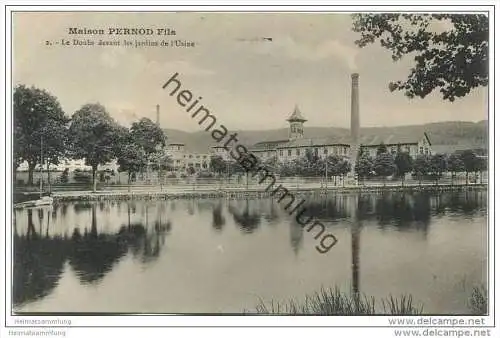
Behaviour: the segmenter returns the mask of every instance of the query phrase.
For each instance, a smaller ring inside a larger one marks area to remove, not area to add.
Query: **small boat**
[[[39,199],[22,202],[14,204],[14,208],[18,209],[19,208],[31,208],[36,207],[51,206],[53,203],[53,198],[49,196],[44,196]]]

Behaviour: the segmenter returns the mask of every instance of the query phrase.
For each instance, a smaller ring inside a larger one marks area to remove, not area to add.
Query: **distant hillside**
[[[414,135],[416,140],[425,132],[428,134],[434,150],[440,152],[451,152],[455,150],[482,148],[487,148],[488,144],[488,132],[487,121],[473,122],[451,121],[450,122],[430,123],[431,124],[390,127],[361,128],[361,134],[378,135],[387,135],[391,134],[398,135]],[[211,146],[216,144],[211,137],[209,132],[201,131],[191,133],[173,129],[164,129],[170,142],[181,142],[185,144],[187,151],[194,152],[209,152]],[[239,142],[248,145],[263,141],[287,139],[288,135],[288,128],[256,131],[235,130],[230,132],[237,132]],[[306,127],[304,133],[306,138],[311,137],[348,136],[350,131],[346,128],[324,127]]]

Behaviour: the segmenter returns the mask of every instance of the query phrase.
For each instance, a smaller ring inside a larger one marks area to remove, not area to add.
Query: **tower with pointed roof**
[[[291,116],[286,120],[288,121],[290,125],[289,132],[289,140],[291,140],[303,138],[304,134],[304,129],[303,124],[307,121],[302,115],[297,105],[296,104],[294,110]]]

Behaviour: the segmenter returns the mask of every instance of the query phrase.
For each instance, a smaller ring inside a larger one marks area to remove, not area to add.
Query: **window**
[[[420,154],[423,154],[423,147],[420,147]]]
[[[334,149],[334,154],[337,155],[338,155],[339,151],[338,153],[338,149],[336,146]]]
[[[283,156],[283,150],[280,150],[280,156]]]
[[[406,152],[408,152],[409,154],[410,150],[410,146],[406,146]]]
[[[326,156],[328,154],[328,150],[326,147],[323,152]]]
[[[176,163],[179,164],[180,164],[180,160],[177,160]]]
[[[317,155],[318,155],[319,151],[319,149],[317,148],[314,149],[314,154]]]
[[[296,155],[299,156],[300,156],[300,149],[296,149]]]
[[[288,150],[288,156],[291,156],[292,154],[292,150],[290,150],[292,149]]]
[[[194,155],[189,155],[189,158],[192,158],[193,156]]]

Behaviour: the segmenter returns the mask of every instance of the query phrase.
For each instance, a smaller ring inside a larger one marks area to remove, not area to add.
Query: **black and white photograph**
[[[53,319],[54,326],[92,325],[94,318],[121,318],[124,326],[145,315],[166,320],[196,320],[237,321],[249,327],[274,318],[274,325],[339,325],[385,325],[393,336],[494,336],[493,311],[493,187],[492,6],[451,10],[358,9],[317,11],[300,10],[170,9],[98,8],[53,10],[48,8],[10,10],[10,61],[7,66],[6,143],[6,242],[7,313],[16,330],[36,318]],[[65,336],[54,328],[51,336]]]

